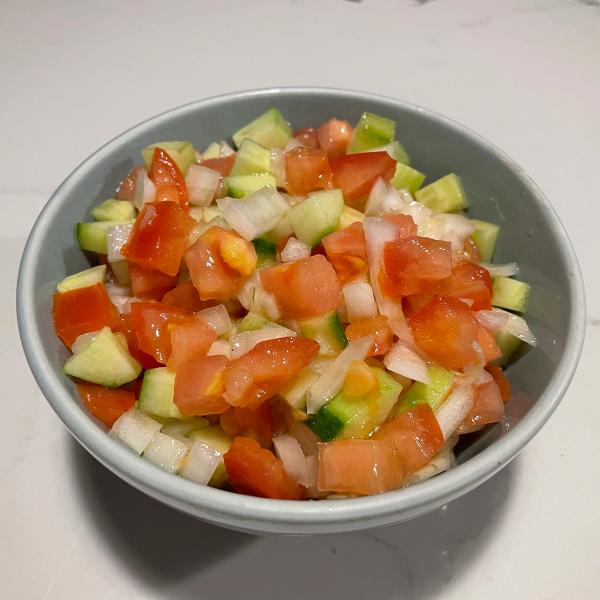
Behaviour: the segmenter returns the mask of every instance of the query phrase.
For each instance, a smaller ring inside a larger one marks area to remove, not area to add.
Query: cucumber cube
[[[258,238],[253,240],[252,240],[257,256],[257,269],[275,265],[276,263],[277,246],[272,242],[263,238]]]
[[[287,403],[292,409],[304,411],[306,408],[306,395],[310,387],[316,382],[319,377],[318,373],[307,366],[295,378],[280,389],[278,393]]]
[[[362,152],[389,144],[393,142],[395,137],[395,122],[390,119],[376,115],[372,113],[365,112],[361,116],[359,121],[355,127],[352,138],[348,146],[347,154]]]
[[[493,364],[504,367],[509,363],[511,358],[520,346],[522,343],[520,339],[504,331],[500,330],[494,333],[495,341],[502,353],[502,356],[494,361]]]
[[[351,225],[356,222],[364,223],[365,217],[364,213],[358,210],[348,206],[344,205],[337,224],[334,229],[334,231],[338,231],[347,227]]]
[[[221,155],[221,145],[217,142],[212,142],[202,153],[203,160],[206,160],[214,158],[219,158]]]
[[[264,173],[260,174],[231,176],[225,177],[224,181],[227,195],[234,198],[242,198],[251,194],[266,186],[272,187],[274,190],[277,186],[275,177],[271,174]]]
[[[147,369],[144,376],[139,398],[138,405],[139,410],[151,415],[168,418],[182,419],[183,417],[178,408],[173,402],[175,379],[175,373],[166,368]]]
[[[397,189],[406,189],[413,195],[420,188],[424,181],[426,176],[422,173],[406,164],[401,164],[400,162],[396,165],[396,169],[394,175],[391,180],[392,185]]]
[[[97,221],[122,221],[131,220],[136,217],[136,210],[132,201],[111,199],[107,199],[93,209],[92,210],[92,216]]]
[[[396,415],[409,410],[419,404],[425,403],[429,404],[433,411],[437,410],[441,405],[449,394],[453,384],[454,376],[451,372],[432,363],[428,368],[430,379],[430,383],[414,382],[407,392],[401,398],[398,406],[395,411]]]
[[[244,175],[248,175],[260,173],[272,173],[271,162],[271,153],[269,149],[248,138],[243,140],[240,146],[230,173],[231,176]]]
[[[320,346],[319,356],[334,356],[338,354],[349,344],[343,328],[340,322],[337,312],[333,311],[324,315],[310,319],[304,320],[298,322],[302,336],[317,341]]]
[[[123,225],[133,223],[133,220],[121,220],[117,221],[109,221],[85,222],[76,224],[76,237],[81,249],[102,254],[107,254],[108,250],[107,245],[107,233],[110,228],[119,225]]]
[[[387,145],[366,150],[366,152],[378,152],[383,151],[387,152],[390,156],[392,158],[398,162],[406,165],[410,165],[410,158],[404,147],[397,140]]]
[[[271,108],[264,113],[237,131],[232,138],[235,145],[239,148],[243,140],[248,138],[259,144],[268,148],[284,148],[292,136],[292,129],[279,110],[275,108]]]
[[[108,387],[118,387],[137,378],[141,371],[141,366],[130,354],[126,346],[119,337],[111,331],[109,327],[104,327],[78,347],[76,353],[71,356],[64,365],[63,370],[67,375]]]
[[[61,293],[97,284],[103,282],[106,274],[106,265],[99,265],[72,275],[68,276],[57,284],[57,291]]]
[[[502,308],[518,312],[524,312],[527,308],[530,292],[530,287],[527,283],[506,277],[495,277],[493,280],[493,293],[492,302],[493,306]]]
[[[468,202],[460,179],[455,173],[450,173],[415,192],[415,199],[436,212],[456,212],[468,208]]]
[[[337,189],[312,193],[306,199],[290,209],[288,213],[288,217],[293,227],[296,238],[308,245],[314,246],[320,242],[323,237],[333,231],[338,222],[344,206],[344,200],[341,190]]]
[[[166,141],[153,144],[142,150],[142,155],[147,168],[150,168],[154,151],[156,147],[163,149],[173,159],[184,176],[190,164],[197,163],[196,154],[191,142],[187,141]]]
[[[472,235],[473,240],[477,246],[483,262],[491,262],[493,257],[495,246],[499,232],[499,225],[476,219],[472,219],[471,222],[475,226],[475,230]]]
[[[243,332],[261,329],[266,326],[267,320],[262,316],[256,313],[252,312],[248,312],[238,323],[238,332]]]

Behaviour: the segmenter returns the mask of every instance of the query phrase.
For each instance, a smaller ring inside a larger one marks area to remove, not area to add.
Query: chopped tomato
[[[331,187],[331,172],[326,152],[320,149],[314,149],[303,147],[298,147],[285,154],[286,190],[293,195],[306,195],[311,192],[326,189]]]
[[[345,228],[326,236],[321,240],[327,257],[334,267],[341,282],[344,283],[368,272],[364,229],[363,224],[356,222]]]
[[[499,387],[494,380],[481,385],[474,386],[474,402],[470,412],[465,418],[458,430],[457,433],[462,434],[478,430],[485,425],[497,422],[504,416],[504,404]]]
[[[230,407],[229,409],[219,415],[219,425],[228,436],[233,437],[238,436],[240,432],[240,428],[235,417],[234,407]]]
[[[99,330],[106,326],[114,329],[120,324],[119,312],[110,299],[103,283],[93,285],[61,293],[55,293],[53,297],[53,320],[56,333],[70,349],[79,335]]]
[[[168,367],[176,372],[179,366],[184,362],[205,356],[213,343],[217,338],[215,330],[199,317],[195,317],[187,322],[180,324],[174,324],[170,325],[171,348],[171,354],[168,360]]]
[[[348,144],[352,136],[353,130],[351,125],[348,121],[331,118],[318,128],[318,143],[327,153],[328,157],[336,157],[344,155]]]
[[[150,171],[150,178],[156,187],[156,202],[168,201],[175,202],[184,210],[188,211],[188,193],[184,177],[178,166],[169,154],[163,149],[156,147],[153,153]]]
[[[417,236],[417,226],[410,215],[396,214],[385,214],[383,217],[384,220],[394,225],[396,232],[396,240],[400,240],[405,238]]]
[[[405,476],[403,465],[398,459],[391,444],[379,440],[369,439],[348,439],[319,444],[317,488],[321,491],[366,495],[380,493],[401,487]]]
[[[118,327],[118,331],[124,334],[127,340],[129,351],[133,358],[135,358],[141,365],[145,369],[150,369],[162,366],[155,359],[154,357],[140,350],[138,340],[134,330],[131,315],[127,314],[120,317],[120,323]]]
[[[319,254],[289,263],[261,269],[260,276],[262,283],[266,290],[274,295],[284,318],[293,319],[306,319],[318,316],[338,308],[340,301],[340,286],[334,269],[329,261],[323,256]]]
[[[166,364],[171,352],[171,338],[169,325],[184,324],[192,321],[194,316],[178,308],[155,302],[136,302],[131,304],[131,320],[138,342],[139,348],[156,359],[159,363]]]
[[[145,268],[155,269],[165,274],[173,276],[178,273],[182,256],[188,244],[188,235],[196,225],[196,221],[190,217],[174,202],[161,202],[146,205],[136,219],[131,233],[121,252],[128,260]]]
[[[191,281],[184,281],[163,295],[162,303],[181,308],[190,312],[195,312],[207,307],[208,303],[201,301],[198,292]]]
[[[146,299],[160,300],[164,295],[176,285],[178,277],[165,274],[155,269],[144,268],[132,262],[128,262],[131,285],[133,295],[139,298]]]
[[[429,404],[423,403],[417,405],[385,424],[373,435],[373,439],[385,441],[393,445],[402,463],[407,474],[415,471],[428,463],[431,459],[442,447],[444,442],[443,435],[436,418]]]
[[[230,449],[223,457],[229,481],[236,492],[267,498],[297,500],[302,498],[302,492],[300,485],[289,476],[283,467],[283,463],[268,450],[264,449],[254,440],[242,437],[236,437],[233,442]]]
[[[199,238],[184,254],[184,259],[190,273],[191,280],[198,292],[201,300],[229,300],[240,290],[245,280],[255,271],[257,259],[256,252],[252,244],[240,237],[237,233],[217,227],[212,227]]]
[[[393,335],[388,323],[388,317],[381,315],[359,319],[348,325],[345,332],[349,341],[357,340],[363,337],[373,336],[374,340],[367,356],[373,356],[384,355],[390,350],[393,340]]]
[[[379,282],[383,293],[389,297],[399,297],[418,294],[432,294],[444,291],[448,285],[448,280],[452,271],[452,263],[451,246],[449,242],[434,240],[429,238],[414,236],[384,244],[383,261],[383,266],[380,273]]]
[[[146,168],[142,164],[131,169],[125,178],[122,180],[117,189],[116,198],[120,200],[133,200],[135,192],[136,182],[138,175],[146,172]]]
[[[299,337],[287,337],[260,342],[248,352],[230,363],[225,373],[226,399],[230,404],[255,409],[278,392],[281,387],[296,376],[318,354],[319,344],[311,339]]]
[[[414,295],[406,296],[402,298],[402,306],[404,315],[408,318],[422,307],[433,299],[433,294],[428,294],[426,295]]]
[[[236,155],[232,154],[227,156],[215,158],[207,159],[201,162],[202,166],[209,168],[220,173],[223,177],[228,176],[232,168],[235,161]]]
[[[298,140],[306,147],[310,149],[318,149],[319,147],[318,131],[314,128],[310,127],[308,128],[304,128],[299,130],[294,133],[294,138]]]
[[[457,263],[463,260],[469,261],[475,264],[479,264],[481,260],[481,255],[478,248],[476,244],[471,237],[470,237],[465,240],[463,247],[460,251],[456,252],[454,257],[453,262]]]
[[[380,176],[388,182],[394,174],[397,162],[386,152],[381,152],[370,152],[353,154],[336,157],[330,160],[330,165],[333,176],[333,186],[342,190],[346,204],[364,211],[365,202],[373,185]]]
[[[128,411],[135,404],[136,398],[134,393],[130,391],[122,389],[114,389],[108,388],[98,385],[86,383],[79,383],[77,386],[78,392],[86,407],[91,413],[108,427],[112,427],[113,423],[124,413]]]
[[[250,436],[257,440],[264,447],[270,447],[272,442],[273,432],[271,414],[271,408],[268,402],[264,402],[258,409],[254,410],[242,407],[233,407],[233,413],[238,429],[241,435],[246,437]]]
[[[223,376],[229,362],[227,358],[221,355],[199,357],[195,356],[189,360],[185,360],[177,365],[174,392],[174,402],[184,416],[201,416],[209,414],[220,414],[227,410],[230,406],[223,398],[224,387]]]
[[[477,326],[476,341],[480,346],[486,363],[497,359],[502,356],[502,352],[496,343],[494,336],[483,326],[478,324]]]
[[[436,297],[411,316],[408,320],[416,345],[435,362],[448,369],[460,369],[477,360],[477,354],[472,344],[476,339],[476,327],[472,314],[466,304],[454,298]]]
[[[485,369],[491,374],[499,388],[503,402],[507,402],[511,396],[511,387],[510,383],[506,377],[501,367],[497,366],[489,365]]]
[[[464,259],[452,268],[452,275],[450,281],[450,288],[447,295],[457,298],[471,300],[471,310],[491,310],[492,286],[492,281],[488,270]]]

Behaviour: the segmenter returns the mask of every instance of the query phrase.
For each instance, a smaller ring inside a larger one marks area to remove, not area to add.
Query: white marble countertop
[[[238,597],[380,599],[404,598],[583,599],[599,598],[600,518],[599,510],[600,402],[593,374],[600,350],[600,278],[596,276],[600,211],[600,6],[595,0],[400,0],[253,2],[79,2],[64,0],[44,3],[3,1],[0,22],[0,128],[3,150],[0,162],[0,200],[5,211],[0,223],[0,275],[6,283],[0,301],[0,353],[4,382],[4,433],[0,438],[0,596],[9,599],[117,599]],[[176,513],[139,494],[104,469],[76,444],[42,398],[24,361],[17,334],[13,291],[20,254],[32,222],[54,188],[88,154],[127,127],[164,110],[200,98],[238,89],[303,84],[356,88],[400,98],[432,108],[479,131],[515,158],[547,193],[570,232],[586,276],[590,325],[580,368],[565,399],[547,426],[510,466],[480,488],[438,512],[403,525],[367,533],[306,539],[258,538],[214,528]]]

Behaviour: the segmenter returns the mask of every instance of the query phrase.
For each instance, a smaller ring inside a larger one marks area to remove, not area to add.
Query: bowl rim
[[[195,101],[153,116],[121,133],[95,151],[71,172],[50,197],[35,222],[24,249],[19,269],[16,295],[18,328],[28,364],[45,398],[75,438],[102,463],[137,487],[157,497],[205,512],[208,520],[224,524],[243,520],[252,523],[254,529],[275,530],[336,525],[349,531],[369,526],[368,522],[375,519],[382,523],[396,522],[395,516],[405,512],[415,516],[427,511],[419,508],[438,506],[477,486],[514,458],[542,427],[559,404],[573,377],[583,346],[586,319],[584,286],[580,268],[570,240],[555,210],[539,188],[518,164],[480,134],[434,111],[397,99],[372,93],[326,87],[294,86],[239,91]],[[36,258],[52,222],[77,179],[84,177],[97,160],[109,155],[113,150],[133,136],[169,120],[174,116],[187,114],[200,108],[257,96],[271,97],[276,104],[278,96],[302,96],[313,94],[358,102],[377,101],[408,112],[416,112],[464,135],[493,152],[514,172],[548,216],[549,226],[567,266],[571,315],[563,356],[545,390],[524,418],[508,434],[449,472],[417,485],[372,496],[340,500],[323,500],[316,502],[262,499],[199,485],[180,477],[174,477],[144,460],[113,440],[86,414],[73,404],[64,379],[43,356],[41,337],[35,325],[34,287]]]

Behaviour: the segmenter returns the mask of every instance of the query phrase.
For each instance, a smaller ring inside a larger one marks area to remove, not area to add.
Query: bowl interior
[[[19,302],[32,310],[20,310],[20,324],[29,361],[43,390],[46,384],[36,372],[42,363],[62,381],[62,400],[49,398],[56,409],[59,401],[63,411],[84,413],[72,384],[60,371],[68,353],[54,335],[51,314],[51,298],[58,280],[89,265],[87,257],[80,251],[74,238],[74,223],[91,219],[90,209],[100,201],[113,196],[117,185],[131,167],[140,162],[142,148],[157,141],[173,139],[190,140],[200,150],[216,139],[228,139],[235,130],[271,106],[277,106],[291,122],[294,129],[318,124],[334,115],[354,123],[365,109],[392,118],[397,122],[397,136],[407,150],[415,167],[427,174],[428,182],[453,170],[461,176],[470,202],[469,215],[502,225],[494,262],[519,262],[520,278],[532,285],[531,301],[526,317],[539,342],[535,350],[526,353],[507,370],[514,390],[523,393],[513,402],[512,411],[525,418],[541,402],[557,403],[559,398],[549,397],[559,365],[566,351],[578,353],[582,333],[572,329],[582,302],[578,295],[578,270],[566,238],[553,212],[519,167],[482,139],[448,120],[418,108],[382,98],[356,93],[331,90],[286,89],[240,94],[199,102],[159,116],[130,130],[98,151],[70,176],[52,198],[39,220],[23,262]],[[481,452],[501,434],[503,429],[497,425],[462,445],[459,460]],[[511,448],[505,447],[506,457],[511,458],[520,448]],[[98,456],[88,439],[86,446]],[[551,409],[539,415],[549,416]]]

